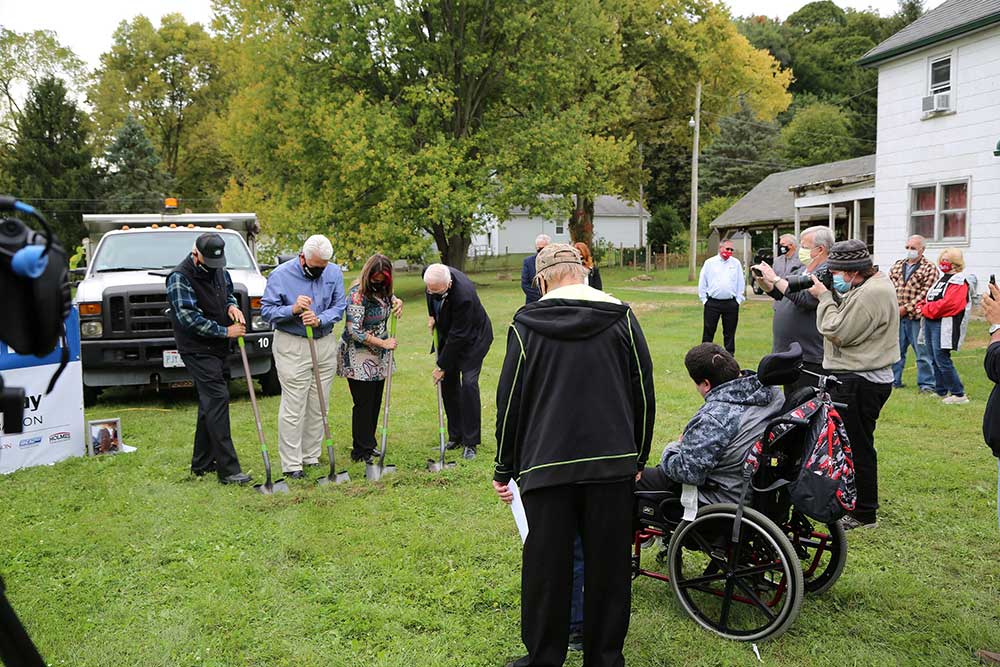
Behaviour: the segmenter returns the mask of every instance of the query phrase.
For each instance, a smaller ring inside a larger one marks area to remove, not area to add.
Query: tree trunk
[[[471,243],[471,235],[465,233],[447,234],[443,225],[436,223],[433,227],[433,236],[439,251],[441,263],[460,270],[464,270],[468,249]]]
[[[594,198],[589,195],[583,195],[579,194],[575,196],[575,205],[570,221],[570,236],[572,242],[582,242],[591,248],[593,241],[593,232]]]

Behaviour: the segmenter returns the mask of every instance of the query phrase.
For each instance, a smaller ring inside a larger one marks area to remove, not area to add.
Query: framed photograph
[[[112,453],[117,453],[122,450],[120,418],[115,418],[89,421],[87,430],[91,456]]]

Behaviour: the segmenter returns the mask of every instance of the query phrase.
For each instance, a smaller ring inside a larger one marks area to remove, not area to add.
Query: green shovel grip
[[[333,440],[331,439],[325,439],[324,442],[324,447],[332,447],[333,445]]]
[[[243,336],[239,336],[237,339],[238,345],[241,348],[245,348],[245,342]]]
[[[397,317],[393,314],[390,321],[390,337],[396,337],[396,331]]]
[[[314,339],[312,326],[308,325],[306,325],[306,337],[309,339]]]

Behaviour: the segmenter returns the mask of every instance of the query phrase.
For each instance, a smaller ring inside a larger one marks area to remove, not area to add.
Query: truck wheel
[[[84,407],[90,407],[96,404],[98,398],[102,391],[102,389],[85,385],[83,387],[83,391]]]
[[[261,395],[268,396],[279,395],[281,392],[281,385],[277,375],[276,368],[272,365],[271,369],[265,374],[256,376],[260,383],[261,391]]]

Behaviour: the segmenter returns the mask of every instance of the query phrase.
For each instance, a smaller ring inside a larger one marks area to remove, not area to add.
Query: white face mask
[[[907,251],[907,259],[912,261],[917,259],[919,255],[919,251],[911,249]]]
[[[800,260],[803,264],[809,264],[812,260],[811,249],[804,248],[800,248],[798,252],[798,256]]]

